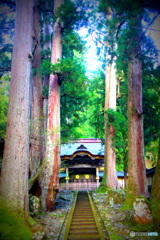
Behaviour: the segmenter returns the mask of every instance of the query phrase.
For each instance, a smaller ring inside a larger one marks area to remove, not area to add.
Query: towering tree
[[[43,55],[44,59],[50,61],[51,50],[52,34],[52,20],[51,22],[52,17],[51,16],[52,12],[49,12],[50,7],[52,9],[54,9],[50,5],[48,1],[45,1],[44,7],[45,5],[45,10],[46,11],[42,12],[42,19],[43,25],[42,32],[43,38],[42,45]],[[45,151],[46,136],[47,122],[48,101],[48,93],[49,77],[49,73],[48,73],[43,76],[43,122],[43,133],[44,131],[43,138],[43,151]]]
[[[113,126],[109,123],[108,119],[109,117],[106,111],[110,109],[116,110],[116,87],[117,83],[116,68],[115,59],[116,61],[115,52],[116,45],[115,32],[112,28],[113,14],[114,16],[113,9],[109,6],[105,7],[106,12],[105,12],[108,31],[107,32],[107,44],[105,45],[108,45],[106,54],[107,56],[106,62],[105,83],[105,104],[104,109],[105,131],[105,154],[104,158],[105,168],[105,173],[104,178],[106,178],[106,183],[108,188],[112,188],[114,189],[118,188],[118,180],[116,174],[116,157],[114,140],[115,130]]]
[[[129,198],[133,195],[133,196],[137,195],[141,195],[147,197],[148,195],[147,191],[146,178],[145,166],[144,157],[144,147],[143,124],[143,120],[142,97],[142,72],[141,49],[141,28],[142,14],[142,10],[140,7],[138,11],[132,12],[132,16],[129,23],[130,36],[130,40],[132,44],[130,50],[130,57],[128,67],[129,71],[128,82],[128,163],[128,184],[127,191]],[[139,6],[139,1],[136,1],[137,5]]]
[[[49,211],[53,210],[54,205],[56,198],[57,193],[59,189],[59,178],[60,156],[60,74],[58,73],[50,74],[49,85],[48,108],[47,131],[46,147],[45,158],[46,164],[42,175],[41,186],[42,190],[42,194],[41,198],[43,209]],[[51,59],[51,63],[54,64],[60,61],[62,57],[62,25],[61,21],[59,17],[57,17],[54,24],[53,31],[52,48]],[[55,16],[58,8],[62,4],[62,0],[54,0],[54,12]]]
[[[107,187],[115,189],[118,188],[118,180],[116,174],[116,157],[115,150],[114,137],[114,133],[115,129],[114,129],[113,125],[109,124],[108,118],[108,114],[105,113],[105,154],[104,158],[105,166],[106,175],[105,173],[106,179]],[[107,64],[109,65],[106,68],[105,87],[105,105],[104,109],[105,111],[109,109],[117,110],[116,109],[116,73],[115,64],[112,59],[112,62]]]
[[[40,76],[40,73],[38,69],[40,68],[41,58],[40,51],[41,53],[40,40],[40,18],[39,5],[39,1],[37,0],[35,1],[34,10],[34,19],[33,38],[34,42],[33,51],[33,60],[32,64],[33,70],[35,73],[32,78],[31,85],[31,120],[30,127],[31,125],[30,134],[30,177],[33,178],[36,174],[37,170],[40,165],[42,161],[43,156],[42,149],[42,142],[43,122],[43,118],[42,97],[42,80]],[[32,185],[34,182],[33,180]]]
[[[29,150],[29,94],[30,82],[31,70],[32,48],[32,40],[33,18],[33,1],[31,0],[27,2],[26,0],[17,0],[15,33],[13,53],[11,71],[11,80],[10,93],[9,106],[7,118],[7,129],[3,162],[2,165],[1,193],[1,195],[17,210],[21,210],[23,214],[28,210],[28,182]]]

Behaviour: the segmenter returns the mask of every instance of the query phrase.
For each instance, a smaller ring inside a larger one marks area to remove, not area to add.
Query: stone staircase
[[[99,232],[98,231],[95,220],[93,214],[90,202],[89,201],[88,196],[86,191],[79,191],[78,194],[76,203],[75,208],[73,214],[71,223],[68,238],[68,240],[77,240],[75,239],[84,240],[100,240]]]

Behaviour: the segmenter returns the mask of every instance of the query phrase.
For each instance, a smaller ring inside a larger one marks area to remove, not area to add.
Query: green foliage
[[[160,175],[160,139],[159,137],[158,153],[156,169],[153,179],[151,194],[151,200],[150,207],[151,205],[152,214],[155,220],[159,225],[160,223],[160,193],[159,189]]]
[[[159,87],[160,85],[160,67],[155,68],[157,69],[149,69],[147,68],[145,72],[144,70],[143,88],[143,102],[144,116],[144,120],[145,140],[145,145],[147,145],[152,141],[156,140],[159,136],[160,122],[160,117],[159,119],[160,113],[159,105],[160,103],[159,93],[160,91]]]
[[[57,72],[61,72],[61,63],[59,62],[55,63],[57,64],[53,64],[49,61],[51,60],[43,59],[40,66],[40,72],[42,77],[46,76],[44,75],[48,75],[52,73],[53,73],[53,74]]]
[[[83,11],[78,11],[78,6],[76,6],[73,2],[69,0],[65,0],[65,3],[60,6],[57,11],[55,15],[54,14],[54,19],[55,19],[59,18],[62,23],[63,27],[63,31],[70,32],[76,27],[77,28],[79,28],[84,20],[84,18]]]
[[[6,129],[7,113],[8,106],[9,94],[9,77],[10,76],[6,75],[1,78],[1,80],[2,80],[0,84],[1,84],[0,93],[0,104],[1,102],[0,107],[0,138],[3,139],[5,138]]]
[[[48,98],[49,88],[48,84],[47,86],[43,86],[42,95],[47,98]]]
[[[158,146],[158,139],[157,139],[153,141],[152,142],[151,140],[147,146],[145,146],[145,159],[147,159],[152,163],[152,167],[154,167],[156,164],[158,156],[158,150],[157,152]]]
[[[27,225],[23,217],[5,204],[4,201],[0,200],[0,240],[30,240],[32,236],[32,232],[31,231]]]
[[[75,58],[72,60],[69,58],[67,58],[62,60],[62,68],[61,68],[64,79],[63,83],[61,86],[61,123],[62,129],[61,131],[62,135],[62,139],[66,139],[69,137],[70,139],[74,138],[79,138],[81,134],[79,126],[84,122],[82,118],[83,114],[85,110],[86,101],[88,97],[86,91],[88,83],[88,80],[85,74],[85,68],[82,59]]]
[[[68,58],[68,57],[73,58],[77,52],[81,54],[84,52],[85,46],[84,48],[85,44],[85,41],[82,40],[78,34],[78,33],[73,30],[69,33],[64,32],[63,37],[63,55]]]
[[[112,125],[113,125],[113,126],[115,130],[115,138],[121,138],[123,135],[125,140],[127,137],[127,120],[123,114],[119,111],[118,110],[116,111],[110,108],[106,111],[106,112],[108,116],[108,123]],[[119,144],[118,142],[122,142],[118,140],[118,141],[117,144]],[[116,145],[118,146],[120,145],[118,145]]]
[[[101,184],[100,185],[95,191],[97,193],[105,193],[109,190],[108,189],[107,185]]]
[[[93,133],[93,137],[98,138],[104,138],[104,109],[103,111],[104,105],[104,74],[101,72],[97,72],[96,74],[92,75],[92,78],[89,83],[89,90],[88,88],[89,93],[88,106],[87,113],[86,117],[88,118],[88,122],[91,127],[92,125]]]
[[[155,46],[150,38],[145,36],[146,27],[150,26],[150,23],[153,22],[153,15],[151,16],[150,12],[145,10],[145,6],[143,1],[136,0],[131,4],[130,0],[111,1],[101,0],[100,3],[99,8],[104,14],[108,13],[108,17],[106,22],[107,30],[107,35],[106,39],[108,44],[108,53],[112,55],[116,54],[117,58],[116,63],[118,79],[120,84],[120,91],[117,103],[120,110],[127,120],[127,93],[128,71],[128,61],[134,56],[140,58],[143,64],[143,99],[144,133],[146,152],[151,150],[150,154],[155,155],[155,148],[150,147],[155,142],[159,135],[160,126],[159,125],[159,90],[157,86],[159,86],[159,70],[154,68],[155,59],[157,58],[157,54]],[[119,164],[122,163],[122,157],[124,156],[126,163],[127,149],[127,127],[125,136],[123,129],[123,123],[119,122],[118,125],[122,127],[121,131],[124,133],[118,134],[119,130],[117,132],[115,136],[116,154]],[[111,124],[115,125],[114,117],[111,113],[109,120]],[[137,41],[141,43],[141,49],[138,48]],[[114,44],[117,44],[117,49],[114,53]],[[125,141],[121,140],[124,136]]]
[[[0,78],[4,74],[10,71],[11,67],[11,61],[12,45],[13,41],[14,25],[14,13],[15,9],[14,5],[10,4],[12,5],[5,3],[7,4],[0,4],[0,30],[1,28],[0,35]]]
[[[80,68],[78,66],[77,72],[77,76],[73,86],[71,81],[64,82],[61,87],[62,91],[66,95],[62,95],[62,102],[64,98],[64,101],[62,107],[63,115],[65,112],[65,118],[63,118],[65,123],[63,131],[70,126],[74,131],[76,138],[104,138],[104,117],[103,113],[104,93],[104,77],[102,73],[98,73],[94,75],[92,80],[87,80],[89,79],[83,77],[83,71],[79,74]],[[69,132],[71,135],[71,128]],[[76,73],[76,70],[73,72]],[[85,72],[85,67],[84,70]],[[67,134],[67,129],[66,132]]]
[[[154,67],[154,62],[152,59],[152,55],[150,58],[149,56],[146,58],[144,58],[143,67],[143,86],[142,90],[143,94],[143,108],[144,130],[144,134],[145,152],[145,156],[151,160],[153,165],[154,165],[157,159],[158,151],[158,140],[160,132],[159,133],[160,125],[160,111],[159,107],[160,101],[159,95],[160,89],[159,90],[160,82],[160,68],[159,66],[155,68]]]
[[[128,146],[127,148],[128,140],[127,136],[128,134],[128,129],[126,116],[121,112],[120,108],[116,111],[112,109],[108,109],[106,112],[108,117],[107,118],[107,122],[114,127],[115,132],[114,136],[114,140],[113,142],[115,146],[116,150],[117,168],[117,170],[123,170],[127,168],[127,158]]]

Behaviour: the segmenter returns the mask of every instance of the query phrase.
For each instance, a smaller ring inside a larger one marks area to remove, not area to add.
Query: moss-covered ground
[[[33,234],[30,229],[27,225],[23,217],[5,204],[1,199],[0,201],[0,240],[29,240],[31,239]]]

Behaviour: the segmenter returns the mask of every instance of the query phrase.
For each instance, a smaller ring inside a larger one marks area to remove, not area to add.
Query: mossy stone
[[[122,190],[117,190],[111,189],[106,193],[108,193],[107,196],[106,203],[109,205],[111,203],[111,199],[113,199],[113,204],[123,204],[125,200],[125,192]]]

